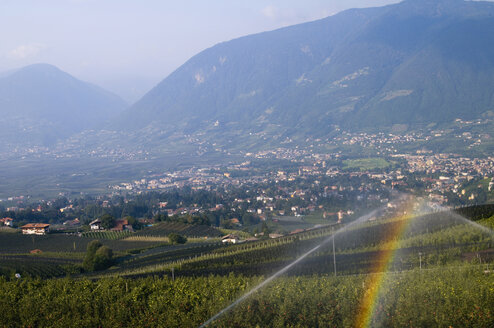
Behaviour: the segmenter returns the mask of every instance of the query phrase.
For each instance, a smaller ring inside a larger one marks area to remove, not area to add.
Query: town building
[[[13,227],[13,219],[8,217],[0,219],[0,223],[2,223],[6,226],[11,227]]]

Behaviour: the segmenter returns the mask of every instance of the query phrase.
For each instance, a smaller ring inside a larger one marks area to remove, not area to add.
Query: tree
[[[259,219],[252,214],[252,213],[247,212],[243,214],[242,217],[243,224],[248,226],[249,225],[254,225],[259,223]]]
[[[155,223],[160,222],[164,222],[168,220],[169,218],[167,213],[159,213],[161,214],[156,214],[153,218],[153,219]]]
[[[85,259],[84,257],[83,266],[84,270],[89,271],[94,271],[106,269],[108,267],[113,263],[113,254],[111,249],[106,246],[103,246],[101,242],[97,240],[93,240],[88,244]]]
[[[113,254],[112,250],[108,247],[106,246],[102,246],[96,251],[94,259],[94,271],[104,270],[112,265]]]
[[[140,230],[142,228],[142,224],[138,220],[131,216],[128,216],[123,219],[127,220],[129,225],[131,225],[134,230]]]
[[[170,233],[168,236],[170,243],[175,244],[184,244],[187,242],[187,238],[184,236],[174,233]]]
[[[104,214],[100,219],[101,221],[101,225],[105,230],[109,230],[115,226],[115,219],[112,215],[108,214]]]
[[[97,250],[102,246],[101,242],[97,240],[93,240],[88,244],[86,254],[83,263],[83,268],[87,271],[93,271],[94,269],[94,260],[96,253]]]
[[[262,231],[264,235],[265,236],[269,236],[270,230],[266,222],[264,221],[262,224]]]

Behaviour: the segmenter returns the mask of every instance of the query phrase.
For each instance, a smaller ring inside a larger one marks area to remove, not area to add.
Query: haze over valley
[[[145,4],[129,0],[81,1],[52,0],[0,3],[0,28],[9,32],[0,48],[0,326],[11,327],[413,327],[494,327],[494,1],[434,0],[281,1],[240,3],[223,1],[177,3],[149,0]]]

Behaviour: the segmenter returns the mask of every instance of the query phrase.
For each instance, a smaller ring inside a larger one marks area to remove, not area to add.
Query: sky
[[[400,2],[399,0],[220,0],[58,0],[0,0],[0,72],[36,63],[46,63],[54,65],[80,79],[94,83],[118,94],[130,103],[134,101],[197,53],[218,43],[247,35],[323,18],[350,8],[379,6]]]

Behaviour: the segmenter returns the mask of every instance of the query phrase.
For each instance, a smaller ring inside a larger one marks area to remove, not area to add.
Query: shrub
[[[180,235],[176,233],[170,233],[168,236],[170,243],[175,244],[184,244],[187,242],[187,238],[184,236]]]

